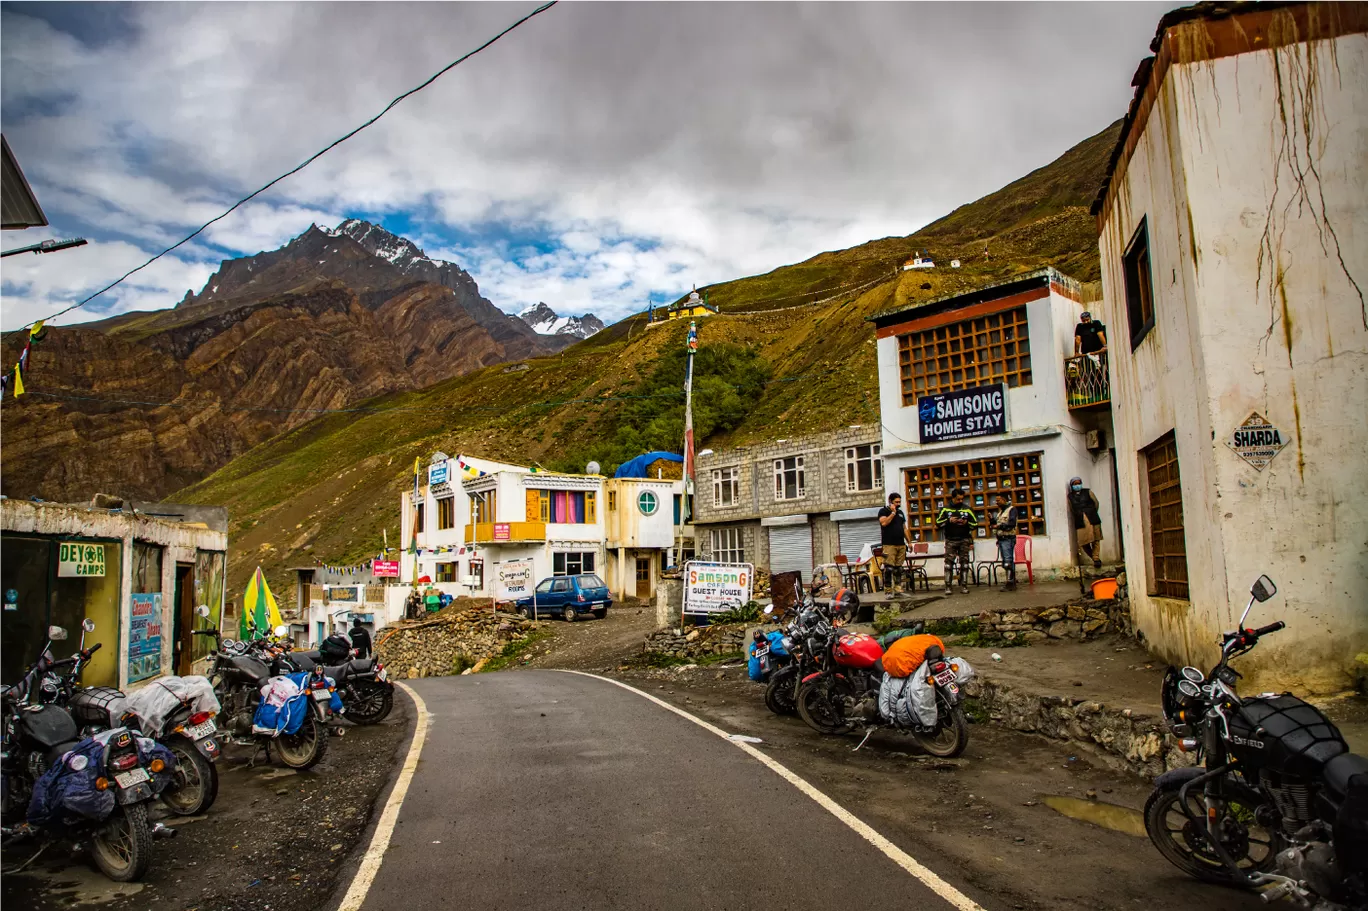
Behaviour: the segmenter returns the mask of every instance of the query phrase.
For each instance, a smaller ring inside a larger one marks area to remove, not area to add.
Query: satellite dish
[[[592,475],[596,475],[600,473],[601,466],[595,461],[590,461],[586,467],[586,474]]]

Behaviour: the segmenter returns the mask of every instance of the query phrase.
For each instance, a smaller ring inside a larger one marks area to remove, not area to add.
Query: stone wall
[[[506,644],[520,638],[543,624],[507,614],[494,613],[487,609],[449,609],[424,620],[402,622],[386,628],[376,644],[377,655],[395,677],[408,678],[449,675],[453,673],[458,655],[465,655],[472,664],[498,655]]]
[[[743,651],[746,638],[746,624],[730,624],[695,628],[687,633],[678,629],[660,630],[647,636],[643,648],[645,654],[673,658],[697,659],[705,656],[735,654]]]
[[[1059,606],[1013,610],[994,610],[981,612],[978,616],[978,630],[982,636],[1009,641],[1037,641],[1049,638],[1091,638],[1112,632],[1128,634],[1131,629],[1129,603],[1118,591],[1118,598],[1100,601],[1089,598],[1080,598]]]

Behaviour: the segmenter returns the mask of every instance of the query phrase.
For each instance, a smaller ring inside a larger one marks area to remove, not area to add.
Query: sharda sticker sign
[[[1263,471],[1286,444],[1283,434],[1258,413],[1254,412],[1239,426],[1235,429],[1226,441],[1226,445],[1241,458],[1258,471]]]
[[[918,398],[919,438],[921,444],[1006,433],[1005,406],[1006,397],[1003,383],[989,385],[925,396]]]

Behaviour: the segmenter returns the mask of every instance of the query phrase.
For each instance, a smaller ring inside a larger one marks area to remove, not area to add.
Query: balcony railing
[[[513,542],[542,542],[546,540],[546,524],[541,522],[510,522],[506,523],[480,523],[466,526],[466,541],[478,544]]]
[[[1066,398],[1069,410],[1110,406],[1110,397],[1107,351],[1092,353],[1065,359]]]

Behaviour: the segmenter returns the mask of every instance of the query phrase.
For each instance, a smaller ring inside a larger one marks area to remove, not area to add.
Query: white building
[[[1084,308],[1078,283],[1050,268],[969,293],[909,304],[875,316],[881,411],[883,475],[889,492],[901,492],[914,541],[939,541],[933,518],[954,487],[966,488],[968,504],[983,517],[997,493],[1006,491],[1026,513],[1021,532],[1031,536],[1035,571],[1058,569],[1075,565],[1075,538],[1066,498],[1070,477],[1079,476],[1098,497],[1104,533],[1103,560],[1119,560],[1105,360],[1081,364],[1073,355],[1075,327]],[[992,560],[997,546],[985,523],[978,530],[976,558]],[[931,552],[943,552],[943,544],[936,543]]]
[[[1135,621],[1153,649],[1171,661],[1208,667],[1217,659],[1219,634],[1234,627],[1254,579],[1266,571],[1281,588],[1277,597],[1251,615],[1251,626],[1283,619],[1289,626],[1239,662],[1248,688],[1294,686],[1315,691],[1345,690],[1353,684],[1356,654],[1368,651],[1368,420],[1368,322],[1363,301],[1368,285],[1368,15],[1363,4],[1307,4],[1210,13],[1188,8],[1167,15],[1135,81],[1137,88],[1104,190],[1095,204],[1112,353],[1111,372],[1127,566]],[[1233,433],[1255,415],[1268,429],[1236,452]]]
[[[605,481],[606,523],[605,531],[606,561],[603,576],[616,598],[632,596],[645,600],[653,598],[660,572],[675,563],[687,539],[692,539],[691,528],[682,525],[684,482],[679,480],[640,478],[610,478]]]

